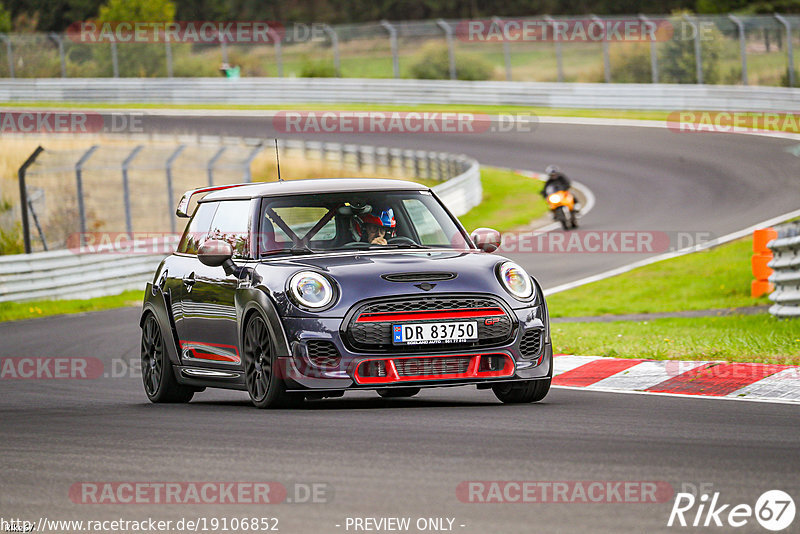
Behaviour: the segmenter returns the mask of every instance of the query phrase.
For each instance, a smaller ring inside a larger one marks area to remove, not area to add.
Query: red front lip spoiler
[[[355,368],[354,379],[357,384],[389,384],[405,382],[491,378],[505,378],[513,376],[515,369],[514,359],[508,353],[484,353],[482,354],[452,354],[436,356],[423,355],[419,356],[386,357],[370,358],[360,361]],[[433,360],[460,357],[469,357],[470,361],[466,372],[454,373],[430,374],[403,376],[399,375],[395,365],[395,360],[417,359],[422,358]],[[382,377],[365,376],[361,374],[362,365],[374,361],[384,361],[386,369],[386,376]],[[479,371],[481,358],[486,356],[503,357],[503,368],[495,371]]]

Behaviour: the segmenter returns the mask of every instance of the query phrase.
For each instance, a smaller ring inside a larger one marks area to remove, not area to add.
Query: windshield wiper
[[[285,248],[269,250],[262,253],[262,256],[269,256],[281,254],[302,255],[315,254],[315,251],[307,247],[292,247],[290,248]]]
[[[380,249],[391,248],[396,249],[400,248],[423,249],[429,249],[433,247],[418,244],[414,243],[415,244],[407,243],[403,244],[397,243],[392,243],[385,245],[376,245],[374,244],[369,246],[370,249]]]

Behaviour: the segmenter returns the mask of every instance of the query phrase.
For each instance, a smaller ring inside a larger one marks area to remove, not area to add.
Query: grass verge
[[[542,185],[537,180],[520,175],[510,170],[488,167],[481,167],[481,179],[483,190],[483,200],[480,204],[459,218],[464,227],[470,232],[479,227],[490,227],[502,232],[525,225],[546,213],[548,209],[546,204],[539,194]]]
[[[769,303],[765,296],[757,300],[750,297],[752,238],[745,238],[705,251],[690,254],[644,266],[623,274],[588,284],[547,297],[551,317],[571,317],[664,312],[750,306]]]
[[[669,318],[644,321],[618,321],[607,323],[560,323],[552,325],[554,352],[628,358],[702,360],[723,360],[741,362],[755,362],[800,365],[800,320],[779,320],[766,313],[757,315],[749,315],[691,318]]]
[[[0,303],[0,321],[14,321],[56,315],[105,310],[123,307],[140,305],[143,298],[143,291],[131,290],[118,295],[82,300],[51,300],[20,302],[6,302]]]
[[[351,103],[331,104],[319,103],[253,104],[176,104],[154,103],[99,103],[71,102],[4,102],[2,107],[27,109],[42,108],[79,109],[98,109],[187,110],[261,110],[268,111],[291,110],[375,111],[460,112],[482,114],[533,114],[539,116],[633,119],[642,120],[666,120],[672,110],[624,110],[534,107],[506,105],[438,104],[410,104],[406,105],[363,103]]]

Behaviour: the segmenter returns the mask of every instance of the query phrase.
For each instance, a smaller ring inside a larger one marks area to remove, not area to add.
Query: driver
[[[549,194],[548,192],[551,187],[557,191],[570,191],[572,184],[568,177],[555,165],[549,165],[546,169],[547,180],[541,191],[541,195],[546,198]],[[580,207],[579,199],[573,195],[574,199],[574,207],[575,211],[579,211]]]
[[[363,233],[362,240],[371,244],[382,245],[387,245],[387,237],[391,238],[396,226],[396,223],[392,209],[387,209],[383,210],[373,210],[371,213],[358,216],[361,220]]]

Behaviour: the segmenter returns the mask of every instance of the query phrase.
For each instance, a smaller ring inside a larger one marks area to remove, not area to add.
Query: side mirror
[[[501,241],[501,235],[499,231],[488,228],[477,228],[471,235],[471,239],[480,250],[489,253],[495,252],[500,247]]]
[[[205,265],[212,267],[224,266],[226,273],[232,272],[233,263],[231,259],[233,255],[233,248],[227,241],[210,239],[203,243],[198,250],[198,259]]]

